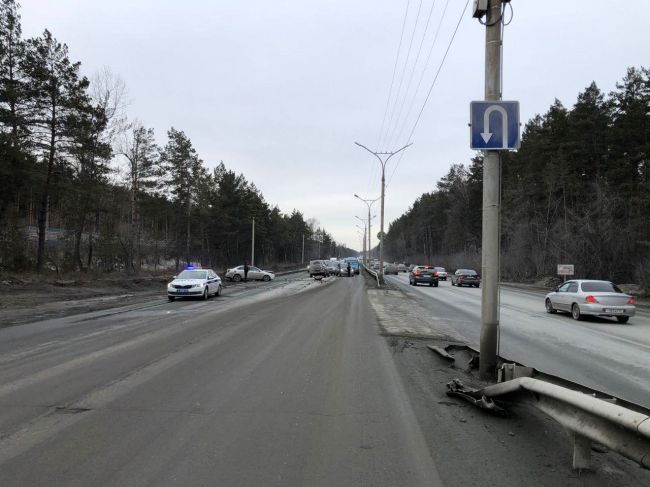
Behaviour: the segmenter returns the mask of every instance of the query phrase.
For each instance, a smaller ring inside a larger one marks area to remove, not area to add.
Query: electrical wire
[[[404,34],[410,6],[410,0],[407,0],[398,47],[397,54],[395,60],[390,87],[380,130],[377,139],[376,148],[379,149],[379,145],[383,134],[387,115],[389,110],[397,69],[401,52]],[[369,173],[368,188],[369,190],[375,174],[375,165],[373,164]]]
[[[388,140],[388,146],[391,147],[391,142],[400,124],[402,113],[408,97],[413,80],[420,58],[426,37],[428,32],[431,19],[436,4],[436,0],[432,1],[427,18],[418,49],[409,77],[402,102],[398,111],[394,129],[389,133]],[[426,69],[426,63],[425,64],[425,71]],[[434,44],[435,42],[435,36],[434,38]]]
[[[470,0],[466,0],[466,2],[448,44],[437,70],[435,76],[416,119],[415,122],[407,139],[407,143],[411,143],[412,137],[418,125],[436,83],[449,52],[464,16]],[[403,157],[400,156],[389,179],[389,185]]]
[[[396,141],[400,140],[403,130],[407,126],[407,122],[411,115],[413,108],[418,97],[419,92],[426,73],[428,69],[430,60],[438,38],[441,26],[444,20],[449,2],[449,0],[447,0],[444,7],[430,48],[422,71],[417,85],[400,129],[396,137]],[[400,158],[404,156],[401,154]]]
[[[403,84],[406,71],[408,64],[417,27],[419,20],[421,9],[422,4],[422,0],[419,0],[419,4],[417,13],[415,19],[413,30],[411,34],[409,45],[406,56],[403,68],[400,77],[400,79],[392,110],[391,109],[388,123],[388,127],[390,128],[394,117]],[[385,145],[387,141],[384,139],[383,145]]]
[[[390,104],[391,97],[395,79],[395,75],[397,71],[397,67],[400,55],[406,23],[407,18],[410,4],[410,0],[407,0],[406,8],[403,21],[397,53],[394,65],[390,87],[383,118],[376,146],[378,148],[382,134],[383,134],[386,118]]]

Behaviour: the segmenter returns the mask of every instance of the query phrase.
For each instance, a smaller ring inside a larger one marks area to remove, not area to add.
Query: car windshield
[[[438,272],[445,272],[445,268],[441,267],[435,267],[435,270]]]
[[[458,271],[460,274],[467,275],[477,275],[477,272],[473,270],[463,269],[462,269]]]
[[[592,281],[588,282],[584,282],[580,285],[583,292],[609,292],[622,293],[623,291],[611,282],[603,281]]]
[[[207,274],[207,271],[192,270],[183,270],[177,277],[177,279],[205,279]]]

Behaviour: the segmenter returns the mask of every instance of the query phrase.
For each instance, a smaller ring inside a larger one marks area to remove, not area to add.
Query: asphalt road
[[[613,319],[587,317],[584,321],[576,322],[567,314],[547,314],[544,309],[544,293],[501,286],[500,333],[500,355],[548,373],[613,395],[646,407],[650,407],[650,313],[646,310],[637,310],[637,315],[626,324],[620,324]],[[480,313],[481,289],[465,287],[452,287],[450,281],[441,281],[437,288],[427,286],[409,287],[407,273],[388,277],[389,281],[399,285],[402,290],[417,298],[419,303],[425,306],[437,321],[461,334],[471,345],[478,346],[480,337]]]
[[[129,308],[118,308],[0,329],[0,486],[150,486],[191,485],[257,486],[264,485],[354,486],[439,485],[440,481],[423,434],[406,395],[385,339],[379,335],[361,278],[339,278],[323,284],[299,279],[252,290],[229,288],[220,299],[168,303],[160,300]]]

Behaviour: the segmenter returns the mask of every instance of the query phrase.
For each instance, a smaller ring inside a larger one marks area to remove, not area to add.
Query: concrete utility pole
[[[251,257],[251,266],[255,265],[254,264],[255,250],[255,220],[253,217],[252,222],[252,238]]]
[[[487,380],[494,380],[497,361],[497,352],[499,317],[498,309],[499,305],[500,225],[500,150],[486,150],[484,154],[483,169],[482,249],[482,290],[481,313],[480,354],[480,377]],[[488,0],[486,23],[485,74],[485,101],[502,100],[501,86],[502,60],[502,0]]]
[[[384,271],[383,266],[383,252],[384,230],[384,214],[385,192],[385,168],[388,160],[398,153],[410,146],[411,143],[408,144],[394,152],[376,152],[369,149],[363,145],[355,141],[355,144],[366,150],[375,156],[379,160],[382,169],[381,184],[381,195],[380,232],[379,234],[380,238],[379,261],[379,274],[381,278],[383,282]]]
[[[354,193],[354,197],[364,202],[367,206],[368,212],[368,216],[367,220],[368,224],[368,232],[367,236],[368,240],[368,245],[367,249],[368,253],[368,264],[371,257],[371,248],[372,250],[371,241],[371,206],[381,198],[371,199],[365,199]]]
[[[304,258],[305,240],[305,236],[303,231],[302,238],[302,245],[301,260],[301,264],[304,264]]]

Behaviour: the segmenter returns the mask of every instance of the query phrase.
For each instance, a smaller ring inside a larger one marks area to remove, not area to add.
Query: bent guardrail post
[[[650,469],[650,415],[637,412],[592,396],[547,382],[528,377],[522,377],[486,387],[473,393],[491,399],[507,395],[519,398],[535,407],[556,420],[571,432],[574,438],[573,469],[586,469],[590,467],[591,442],[600,443],[637,463],[644,468]]]

